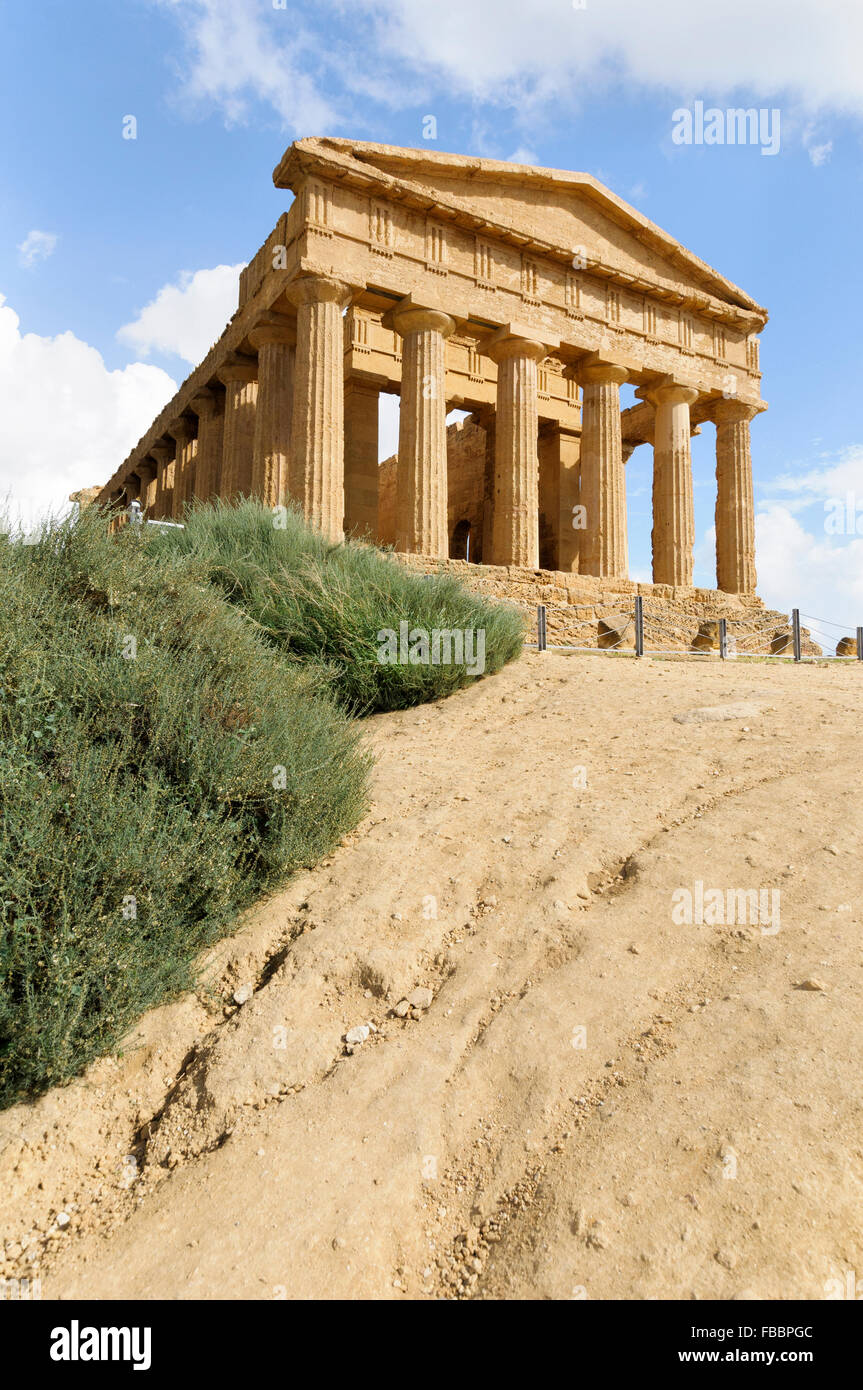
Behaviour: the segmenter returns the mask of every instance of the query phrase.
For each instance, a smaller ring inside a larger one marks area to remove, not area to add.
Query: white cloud
[[[810,160],[815,167],[819,167],[824,164],[828,160],[833,148],[833,142],[829,141],[819,145],[812,145],[808,147],[808,151]]]
[[[717,94],[739,87],[767,98],[783,93],[809,107],[829,106],[863,115],[863,73],[858,57],[863,43],[863,6],[839,0],[725,0],[722,5],[694,5],[691,0],[655,0],[646,10],[642,0],[618,0],[577,9],[557,0],[470,0],[360,0],[364,8],[376,16],[381,46],[420,69],[435,69],[464,94],[495,102],[560,100],[576,93],[585,79],[597,82],[616,79],[674,93]]]
[[[759,592],[769,606],[788,611],[795,606],[808,615],[852,629],[863,622],[863,445],[851,445],[832,456],[825,456],[814,466],[778,476],[761,485],[756,520],[756,557]],[[834,643],[841,633],[833,633]]]
[[[538,162],[537,156],[534,150],[525,146],[520,146],[507,157],[507,161],[518,164],[529,165],[536,165]]]
[[[816,503],[823,505],[850,492],[856,494],[863,508],[863,445],[850,445],[833,455],[825,456],[819,464],[802,471],[778,475],[762,486],[763,491],[776,495],[777,502],[792,512],[799,511]]]
[[[802,135],[802,141],[812,163],[816,167],[822,166],[829,158],[833,150],[833,141],[829,140],[818,143],[814,124],[810,123],[804,129]]]
[[[57,234],[33,229],[17,247],[19,254],[19,263],[26,268],[30,268],[38,262],[49,258],[55,250],[59,238]]]
[[[189,58],[176,68],[181,101],[219,106],[229,125],[249,120],[252,102],[266,103],[293,134],[326,134],[350,120],[354,128],[369,123],[369,101],[400,108],[411,107],[429,84],[442,84],[451,95],[515,109],[526,127],[541,112],[577,104],[586,91],[614,84],[668,94],[671,109],[693,96],[715,99],[739,89],[751,98],[815,110],[829,108],[863,116],[863,6],[846,0],[724,0],[723,5],[697,5],[691,0],[654,0],[647,10],[642,0],[591,0],[582,10],[563,0],[419,0],[294,0],[277,9],[270,0],[153,0],[174,14],[186,37]]]
[[[769,607],[788,612],[795,606],[801,610],[804,624],[813,630],[813,635],[825,652],[831,654],[843,629],[850,634],[863,622],[863,535],[840,539],[815,530],[809,531],[791,511],[777,503],[756,515],[756,554],[758,577],[758,591]]]
[[[340,117],[323,84],[310,72],[315,48],[304,31],[296,3],[280,7],[257,0],[155,0],[159,4],[174,11],[185,32],[193,57],[191,67],[184,65],[179,72],[184,100],[192,104],[219,104],[229,125],[243,124],[248,118],[250,98],[263,101],[273,108],[285,126],[295,133],[322,133],[333,127]]]
[[[182,272],[176,283],[163,286],[135,320],[118,329],[117,339],[146,358],[153,352],[173,354],[194,365],[200,361],[220,335],[238,304],[238,276],[244,265],[232,265],[223,265],[194,272]]]
[[[99,352],[68,331],[52,338],[20,333],[18,316],[0,295],[0,450],[0,508],[26,525],[45,511],[58,512],[67,509],[69,492],[106,481],[177,388],[169,374],[152,365],[134,362],[122,370],[108,370]]]

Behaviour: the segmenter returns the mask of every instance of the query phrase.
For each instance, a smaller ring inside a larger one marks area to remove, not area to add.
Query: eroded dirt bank
[[[368,733],[378,757],[370,818],[331,860],[255,910],[212,958],[209,991],[148,1016],[127,1059],[101,1063],[75,1085],[0,1116],[0,1220],[7,1276],[40,1273],[43,1298],[516,1297],[824,1297],[829,1280],[863,1273],[863,1133],[861,1129],[861,811],[856,769],[862,672],[858,668],[725,665],[538,654],[442,704],[373,720]],[[674,892],[711,888],[767,891],[768,922],[675,922]],[[726,703],[749,706],[727,720],[677,723],[676,714]],[[434,991],[430,1006],[397,1018],[393,1006],[421,985]],[[349,1056],[342,1037],[359,1023],[376,1027]]]

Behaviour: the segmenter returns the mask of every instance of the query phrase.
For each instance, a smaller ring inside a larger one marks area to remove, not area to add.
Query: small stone
[[[834,856],[838,856],[839,852],[838,848],[832,844],[826,847],[826,852]]]
[[[809,977],[795,985],[795,988],[806,991],[817,991],[824,992],[828,990],[828,985],[816,977]]]
[[[430,988],[425,987],[421,987],[414,990],[407,998],[409,1004],[419,1009],[426,1009],[430,1007],[434,997],[433,992]]]
[[[609,1245],[609,1240],[606,1232],[601,1222],[595,1221],[592,1225],[587,1237],[587,1243],[592,1247],[598,1249],[606,1249]]]
[[[356,1046],[362,1043],[368,1038],[370,1030],[367,1024],[355,1026],[348,1030],[345,1036],[345,1040],[348,1045]]]
[[[252,998],[254,991],[252,983],[245,983],[234,992],[232,997],[235,1004],[241,1007]]]
[[[394,1008],[393,1012],[398,1017],[404,1018],[408,1014],[410,1006],[406,999],[402,999]]]
[[[64,1211],[57,1214],[56,1223],[61,1230],[66,1228],[70,1223],[70,1216]]]
[[[723,1247],[716,1251],[714,1257],[717,1263],[726,1269],[731,1270],[735,1268],[739,1262],[739,1257],[735,1251],[729,1248]]]

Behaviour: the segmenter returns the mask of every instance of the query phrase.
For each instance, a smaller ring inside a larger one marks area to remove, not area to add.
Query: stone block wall
[[[643,598],[645,626],[645,650],[691,651],[700,630],[722,618],[727,619],[729,636],[735,640],[740,653],[768,655],[777,635],[790,633],[789,615],[767,608],[757,595],[729,595],[713,589],[684,588],[618,579],[604,579],[562,572],[474,564],[452,559],[441,563],[419,555],[396,555],[398,561],[428,574],[445,570],[458,576],[468,588],[492,600],[511,603],[523,611],[528,621],[527,641],[535,641],[537,605],[544,604],[547,609],[547,639],[550,646],[598,647],[600,621],[616,623],[633,617],[635,595]],[[802,654],[818,656],[822,650],[802,631]]]

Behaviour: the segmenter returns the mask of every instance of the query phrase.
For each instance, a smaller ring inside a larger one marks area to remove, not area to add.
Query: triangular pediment
[[[300,140],[289,149],[273,175],[277,186],[294,188],[311,169],[379,186],[381,195],[399,201],[420,201],[429,209],[486,224],[490,236],[501,235],[538,250],[550,250],[562,257],[584,255],[588,265],[598,263],[623,281],[646,287],[652,285],[688,300],[701,298],[746,311],[766,321],[767,314],[757,302],[590,175],[465,156],[331,138]]]

